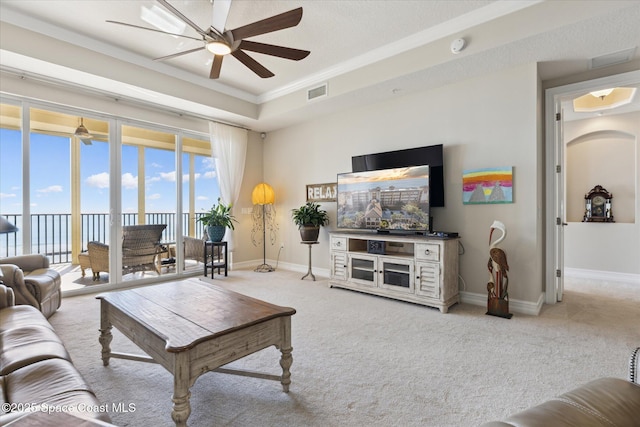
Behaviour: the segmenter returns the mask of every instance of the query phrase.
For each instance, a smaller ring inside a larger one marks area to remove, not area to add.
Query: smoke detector
[[[451,44],[451,51],[453,54],[457,54],[463,50],[466,44],[466,41],[462,38],[461,38],[454,40]]]

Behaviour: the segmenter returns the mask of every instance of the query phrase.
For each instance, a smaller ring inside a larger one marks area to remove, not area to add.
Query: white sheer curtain
[[[210,122],[209,125],[212,154],[215,160],[222,201],[226,204],[231,203],[234,207],[239,197],[245,165],[248,137],[248,130],[213,122]],[[225,236],[230,252],[236,248],[233,239],[233,233],[227,231]]]

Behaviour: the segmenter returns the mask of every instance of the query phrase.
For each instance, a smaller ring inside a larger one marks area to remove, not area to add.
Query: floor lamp
[[[272,187],[263,182],[257,185],[252,192],[252,202],[254,205],[254,231],[259,225],[259,219],[256,214],[260,214],[255,209],[255,205],[260,205],[261,207],[263,254],[263,264],[257,267],[254,271],[259,272],[271,272],[275,269],[270,265],[266,263],[266,223],[267,205],[269,205],[269,213],[275,200],[275,195]]]

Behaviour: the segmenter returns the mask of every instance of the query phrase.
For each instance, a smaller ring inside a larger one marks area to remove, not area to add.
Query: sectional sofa
[[[640,346],[632,351],[629,361],[629,374],[628,379],[614,378],[600,378],[538,405],[515,414],[502,421],[495,421],[484,424],[480,427],[544,427],[548,426],[559,427],[636,427],[640,426]]]
[[[15,305],[15,297],[12,289],[0,284],[0,426],[14,421],[18,425],[63,425],[68,426],[109,425],[108,406],[101,404],[74,365],[67,351],[51,325],[40,311],[31,305]]]

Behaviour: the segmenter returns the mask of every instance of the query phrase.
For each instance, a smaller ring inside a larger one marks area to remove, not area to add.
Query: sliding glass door
[[[176,256],[175,252],[177,220],[177,184],[179,176],[176,170],[176,162],[177,134],[138,126],[122,125],[121,166],[122,178],[121,183],[122,231],[122,268],[123,280],[137,279],[176,273]]]
[[[34,253],[44,253],[63,277],[63,291],[89,287],[94,290],[103,285],[115,285],[134,280],[152,281],[179,274],[200,271],[202,267],[199,251],[186,252],[185,239],[202,239],[202,226],[196,219],[217,200],[219,189],[208,137],[172,128],[99,115],[40,103],[3,98],[0,108],[0,215],[11,231],[0,230],[0,257]],[[151,231],[156,225],[162,229]],[[146,228],[146,233],[135,233]]]
[[[22,212],[23,169],[22,164],[22,127],[23,118],[21,105],[3,102],[0,106],[0,222],[0,257],[14,256],[23,253],[22,240],[23,227]]]

